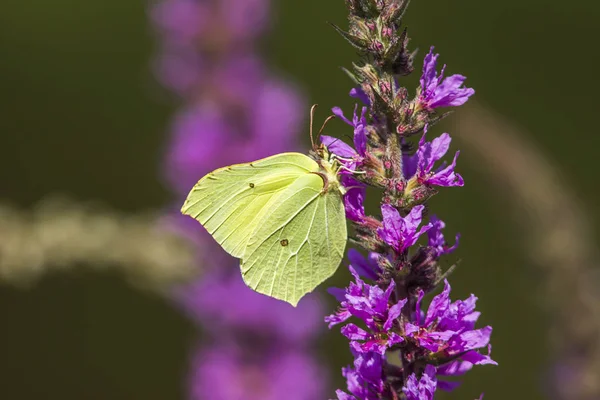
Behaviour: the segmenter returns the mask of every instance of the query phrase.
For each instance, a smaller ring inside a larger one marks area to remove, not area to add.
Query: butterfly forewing
[[[182,208],[182,213],[189,215],[198,220],[224,249],[233,256],[241,258],[252,232],[279,195],[301,177],[318,170],[316,162],[305,155],[298,153],[284,153],[250,163],[235,165],[217,170],[203,177],[190,192]]]

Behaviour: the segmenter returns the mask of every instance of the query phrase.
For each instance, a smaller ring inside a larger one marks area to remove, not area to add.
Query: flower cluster
[[[408,52],[406,31],[399,28],[408,1],[376,2],[369,0],[348,0],[350,15],[350,31],[335,28],[362,53],[363,59],[350,74],[359,85],[349,93],[364,104],[360,111],[356,107],[352,118],[346,118],[339,108],[332,109],[334,113],[354,130],[354,147],[332,137],[324,136],[321,141],[344,163],[342,180],[353,182],[345,196],[347,216],[354,224],[358,243],[368,254],[366,258],[353,248],[348,255],[353,280],[346,289],[332,288],[330,292],[340,303],[338,310],[324,319],[330,326],[341,325],[341,332],[349,341],[355,363],[343,369],[347,390],[337,390],[338,400],[404,399],[411,400],[432,400],[438,389],[450,391],[460,384],[451,378],[464,374],[476,365],[497,364],[490,356],[491,326],[475,327],[480,314],[475,309],[476,297],[452,301],[450,297],[451,287],[447,278],[452,269],[442,271],[440,259],[451,254],[458,246],[459,234],[451,244],[444,238],[445,223],[434,215],[429,215],[427,201],[443,187],[462,187],[465,181],[456,171],[458,150],[450,163],[443,161],[450,148],[451,138],[447,132],[429,141],[426,137],[430,128],[446,114],[438,114],[438,109],[463,105],[475,91],[463,86],[466,78],[460,75],[444,76],[445,65],[438,74],[437,62],[439,55],[431,51],[425,56],[420,85],[412,99],[398,83],[400,76],[411,73],[414,54]],[[367,215],[363,205],[367,185],[383,190],[380,212],[381,217]],[[412,138],[421,133],[418,143]],[[440,292],[426,302],[434,292]]]
[[[177,205],[201,176],[219,166],[253,160],[297,147],[296,136],[305,113],[298,91],[288,83],[270,75],[257,53],[257,39],[268,28],[269,0],[157,0],[151,8],[150,15],[159,33],[160,52],[155,63],[155,71],[160,82],[178,96],[184,104],[173,120],[163,173],[167,184],[173,191]],[[326,384],[325,375],[311,353],[310,348],[320,327],[321,306],[315,297],[307,298],[296,308],[254,292],[242,282],[237,261],[213,250],[214,242],[196,222],[177,214],[167,219],[187,232],[189,237],[196,238],[201,249],[198,262],[203,266],[202,278],[198,281],[176,289],[173,296],[177,305],[206,332],[192,357],[187,398],[220,400],[239,399],[278,399],[311,400],[322,397]]]

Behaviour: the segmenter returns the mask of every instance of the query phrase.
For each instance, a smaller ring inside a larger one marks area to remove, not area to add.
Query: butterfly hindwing
[[[301,297],[312,291],[321,283],[335,272],[343,257],[347,234],[343,203],[339,191],[323,192],[324,183],[322,178],[315,174],[307,174],[296,181],[279,194],[256,226],[242,257],[241,267],[244,280],[254,290],[296,305]]]

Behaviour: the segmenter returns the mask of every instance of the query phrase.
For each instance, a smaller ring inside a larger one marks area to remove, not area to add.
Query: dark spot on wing
[[[281,246],[286,247],[284,246],[288,246],[289,242],[287,239],[284,239],[280,241]]]
[[[255,186],[254,183],[249,183],[249,187],[252,188],[256,187]]]
[[[248,164],[251,166],[249,167],[254,167],[253,163]]]

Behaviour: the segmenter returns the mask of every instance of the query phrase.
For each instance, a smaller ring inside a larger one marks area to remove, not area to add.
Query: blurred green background
[[[178,103],[154,82],[149,66],[156,46],[143,1],[3,0],[0,13],[0,198],[28,208],[49,193],[67,193],[80,200],[98,199],[120,210],[131,211],[163,207],[171,198],[159,180],[159,168],[169,120]],[[413,0],[406,18],[413,46],[421,49],[419,60],[432,43],[451,72],[465,74],[479,102],[520,124],[545,155],[559,166],[564,179],[587,207],[591,226],[599,227],[597,156],[600,140],[596,130],[599,85],[594,41],[598,36],[599,3],[581,0],[572,1],[546,0],[487,2],[472,0],[453,2]],[[187,351],[195,338],[194,327],[163,299],[129,287],[117,275],[80,272],[50,275],[28,292],[0,284],[0,399],[183,399]],[[479,164],[464,154],[458,165],[467,183],[464,189],[445,190],[434,201],[435,210],[448,224],[449,232],[462,232],[461,266],[452,278],[455,298],[463,298],[473,291],[478,295],[483,324],[493,324],[493,355],[501,366],[479,368],[467,375],[463,386],[452,398],[470,399],[485,390],[487,399],[543,399],[543,371],[548,366],[547,329],[549,317],[540,309],[540,276],[523,249],[514,219],[507,217],[508,193],[501,193]],[[350,82],[339,69],[355,59],[353,51],[324,21],[346,26],[343,1],[303,0],[275,1],[274,30],[264,45],[274,70],[300,84],[311,101],[327,108],[336,105],[351,107]],[[336,331],[324,338],[323,354],[336,378],[350,358],[342,336]],[[334,278],[338,286],[348,279],[344,272]],[[405,82],[410,88],[417,83],[418,73]]]

